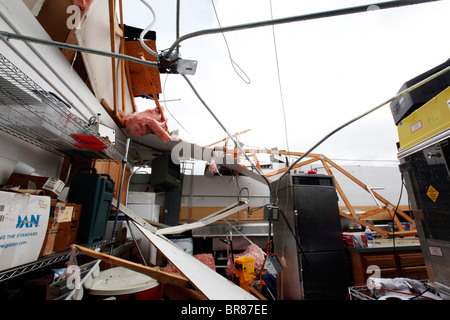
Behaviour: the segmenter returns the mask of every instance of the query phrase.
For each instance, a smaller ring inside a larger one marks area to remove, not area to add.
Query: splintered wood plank
[[[191,289],[194,287],[191,284],[188,279],[162,271],[149,267],[145,266],[129,261],[116,257],[92,250],[75,244],[75,249],[86,255],[94,258],[99,259],[111,265],[123,267],[146,275],[151,277],[156,280],[163,283],[168,283],[175,286],[180,287]]]

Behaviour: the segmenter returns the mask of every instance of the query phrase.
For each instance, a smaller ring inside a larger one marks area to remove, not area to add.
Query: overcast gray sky
[[[275,47],[272,27],[225,33],[232,58],[250,79],[250,83],[245,83],[232,67],[226,45],[222,34],[203,36],[181,42],[181,57],[198,61],[197,73],[188,77],[202,97],[231,134],[251,129],[239,139],[249,147],[286,149],[299,152],[306,151],[330,131],[395,95],[403,83],[450,58],[450,41],[448,41],[450,0],[438,2],[275,26]],[[396,160],[398,136],[389,105],[337,133],[315,150],[333,159]],[[161,79],[164,89],[161,99],[178,101],[166,102],[169,131],[179,129],[181,139],[201,145],[206,145],[226,137],[225,133],[200,102],[180,75],[162,75]],[[274,19],[372,3],[361,0],[322,0],[318,1],[280,0],[214,0],[221,26],[226,26],[271,19],[271,8]],[[211,0],[181,1],[180,35],[195,31],[219,27]],[[161,50],[169,48],[176,38],[176,0],[147,0],[156,13],[157,48]],[[125,23],[144,29],[153,19],[151,12],[137,0],[127,0],[125,10]],[[279,86],[277,60],[279,68],[281,91]],[[154,108],[150,102],[142,107]]]

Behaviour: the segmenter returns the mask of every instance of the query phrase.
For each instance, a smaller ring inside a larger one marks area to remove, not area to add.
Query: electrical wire
[[[386,104],[396,99],[422,85],[447,71],[450,68],[447,68],[443,71],[439,72],[416,85],[409,88],[398,94],[392,98],[342,125],[329,133],[302,156],[298,158],[280,178],[279,181],[302,159],[318,146],[334,134],[344,128],[356,121],[368,115],[377,110]],[[240,150],[254,168],[265,180],[270,190],[271,188],[269,181],[264,176],[250,160],[246,154],[235,140],[231,134],[230,134],[201,97],[193,85],[185,75],[182,75],[198,98],[230,138]],[[296,236],[283,212],[280,210],[282,215],[297,243],[298,248],[305,259],[306,259]],[[280,75],[279,73],[278,56],[276,51],[277,63],[278,77],[280,89],[281,91]],[[152,26],[152,25],[146,28],[141,35],[141,43],[143,43],[142,39],[144,32]],[[276,50],[276,44],[275,33],[273,29],[275,52]],[[286,119],[285,120],[285,133],[287,138]],[[214,1],[212,0],[212,3],[217,17],[217,13],[214,5]],[[272,6],[271,7],[272,22],[273,21]],[[220,27],[222,34],[224,29]],[[232,58],[230,53],[230,58],[233,64]],[[305,264],[309,265],[307,259]],[[140,1],[147,5],[143,0]],[[284,103],[282,107],[284,112]],[[229,48],[227,44],[228,51],[230,52]],[[173,49],[170,47],[169,52]],[[148,6],[152,12],[154,11]],[[152,50],[150,53],[154,54]],[[225,41],[226,43],[226,38],[224,36]],[[313,270],[310,271],[314,274]],[[142,45],[147,49],[146,46]]]
[[[286,171],[280,178],[281,179],[286,175],[290,173],[294,166],[304,158],[316,148],[333,135],[349,125],[361,119],[379,109],[385,105],[393,101],[414,90],[426,83],[436,78],[441,75],[450,70],[450,66],[445,68],[412,86],[400,92],[394,96],[382,103],[378,105],[358,116],[338,127],[326,135],[295,161],[294,161]]]
[[[300,256],[303,257],[305,263],[308,268],[308,269],[318,285],[322,293],[327,297],[327,293],[324,289],[319,278],[318,277],[307,258],[301,246],[298,236],[297,237],[298,231],[298,226],[299,225],[295,224],[296,230],[293,230],[286,216],[281,208],[280,208],[279,212],[284,220],[286,225],[291,233],[296,242],[297,252],[300,253]],[[302,267],[303,271],[306,269]],[[297,219],[297,217],[294,218]]]
[[[177,0],[176,9],[176,38],[179,38],[180,22],[180,0]]]
[[[176,122],[187,132],[187,131],[178,121],[173,115],[167,107],[165,98],[163,101],[165,108]],[[138,89],[133,87],[133,90],[135,90],[140,93],[143,97],[152,100],[154,100],[155,99],[151,96],[145,93]],[[164,90],[163,92],[163,97],[164,95]],[[167,76],[166,79],[167,81]],[[165,82],[164,85],[165,87]]]
[[[347,126],[368,115],[392,101],[417,88],[431,80],[448,71],[450,67],[448,67],[433,75],[413,86],[399,93],[390,99],[347,122],[332,131],[324,137],[302,156],[297,159],[279,179],[278,182],[277,190],[278,192],[279,181],[287,174],[289,174],[291,169],[314,149],[325,141],[330,137]],[[250,160],[246,154],[230,134],[201,97],[187,77],[182,75],[196,95],[209,112],[231,139],[254,168],[265,180],[270,190],[272,189],[269,182],[267,179]],[[213,33],[237,30],[242,28],[246,28],[263,26],[263,22],[254,24],[250,24],[225,28],[221,28],[213,30],[205,30],[200,32],[189,34],[177,39],[177,40],[169,50],[169,52],[182,41],[191,37],[204,34],[209,34]],[[279,210],[288,227],[295,239],[301,255],[306,259],[303,251],[300,245],[298,238],[288,221],[282,210]],[[289,19],[278,20],[278,23],[287,23]],[[276,24],[272,18],[272,22],[266,25],[272,25]],[[315,276],[313,269],[311,268],[311,273]],[[306,264],[309,265],[309,261],[305,260]],[[342,12],[340,9],[335,12]],[[274,42],[276,45],[275,37],[274,35]],[[319,286],[321,286],[320,281],[318,281]]]
[[[276,26],[272,25],[272,30],[274,49],[276,63],[277,73],[278,83],[280,95],[281,103],[282,107],[284,124],[285,138],[286,145],[288,153],[288,156],[290,156],[290,150],[288,138],[287,128],[286,113],[285,106],[281,81],[280,69],[278,55],[277,45],[275,33],[275,27]],[[270,6],[271,19],[273,20],[273,15],[272,0],[269,0]]]
[[[261,285],[265,285],[267,289],[273,300],[276,300],[271,291],[271,289],[267,285],[262,278],[262,273],[264,269],[265,264],[269,255],[275,256],[275,257],[279,259],[277,254],[269,252],[269,245],[274,241],[270,240],[266,245],[265,247],[266,251],[265,258],[260,270],[259,271],[259,278],[261,282]]]
[[[165,108],[176,122],[178,123],[183,130],[189,134],[190,134],[188,130],[186,130],[182,124],[175,118],[168,108],[166,103],[165,94],[165,90],[166,84],[169,74],[167,74],[165,79],[164,81],[162,93],[163,95],[163,101]]]
[[[139,39],[139,41],[141,45],[145,50],[158,59],[158,53],[154,51],[145,44],[144,39],[145,34],[152,29],[156,21],[156,15],[152,7],[144,0],[140,0],[151,12],[153,16],[153,20],[141,33]]]
[[[191,33],[178,38],[167,51],[168,55],[182,41],[196,36],[245,29],[298,21],[302,21],[321,18],[361,12],[367,9],[367,5],[345,9],[341,9],[325,12],[266,21],[216,29],[209,29]],[[289,166],[287,170],[279,177],[278,182],[290,172],[294,166],[298,163],[316,148],[333,135],[349,125],[370,114],[396,99],[397,99],[450,70],[449,66],[414,85],[404,90],[382,103],[338,127],[326,135]],[[226,133],[249,162],[256,172],[260,174],[269,187],[270,192],[271,186],[268,180],[250,160],[241,147],[227,130],[201,97],[193,85],[185,75],[182,75],[198,98]],[[389,3],[380,3],[376,4],[380,9],[384,9],[427,2],[431,2],[428,0],[421,1],[393,1]],[[271,198],[273,193],[269,192]]]
[[[211,34],[235,31],[239,30],[255,28],[287,23],[305,21],[338,16],[357,13],[367,12],[369,5],[362,5],[362,6],[340,9],[303,15],[283,18],[272,20],[261,21],[257,22],[218,28],[202,30],[190,33],[177,38],[171,46],[165,53],[169,56],[181,42],[194,37]],[[396,1],[383,2],[371,4],[370,6],[376,6],[380,9],[386,9],[399,7],[403,6],[414,5],[430,2],[440,1],[442,0],[398,0]]]
[[[224,39],[227,49],[229,56],[230,61],[233,68],[235,72],[246,84],[250,84],[251,82],[250,78],[248,76],[242,68],[236,63],[232,57],[229,45],[224,33],[222,31],[222,35]],[[218,15],[214,2],[214,0],[211,0],[212,5],[215,13],[216,18],[220,28],[222,28]],[[237,68],[241,71],[246,78],[246,79],[238,72]]]
[[[186,81],[193,91],[194,93],[200,101],[221,127],[228,136],[233,142],[239,150],[240,151],[255,170],[264,180],[268,186],[270,192],[271,186],[269,181],[255,165],[249,158],[248,156],[242,148],[237,142],[233,136],[229,133],[225,127],[206,103],[201,96],[187,77],[186,75],[182,74],[182,76]]]
[[[403,192],[403,172],[401,172],[401,181],[402,181],[400,193],[397,205],[394,212],[392,219],[393,226],[392,231],[393,247],[394,261],[396,268],[398,268],[397,261],[397,259],[395,259],[396,253],[396,246],[395,242],[396,238],[395,233],[395,218],[397,217],[397,213],[398,207],[399,207]]]

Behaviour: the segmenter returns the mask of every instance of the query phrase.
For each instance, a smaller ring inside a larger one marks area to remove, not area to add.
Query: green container
[[[97,240],[102,240],[105,236],[105,232],[113,197],[115,184],[108,174],[98,174],[96,168],[82,168],[72,179],[69,190],[68,199],[68,203],[73,203],[82,204],[82,210],[77,237],[77,243],[91,243]]]

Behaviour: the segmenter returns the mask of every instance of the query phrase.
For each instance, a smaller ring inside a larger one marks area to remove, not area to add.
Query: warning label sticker
[[[427,194],[427,195],[433,202],[437,202],[436,201],[439,195],[439,193],[434,187],[430,185],[426,194]]]
[[[422,128],[422,126],[423,128],[422,123],[420,119],[419,121],[415,123],[412,126],[411,124],[410,130],[411,128],[411,133],[413,133]]]
[[[443,257],[443,253],[441,248],[436,246],[431,246],[427,247],[429,248],[430,255],[439,257]]]

